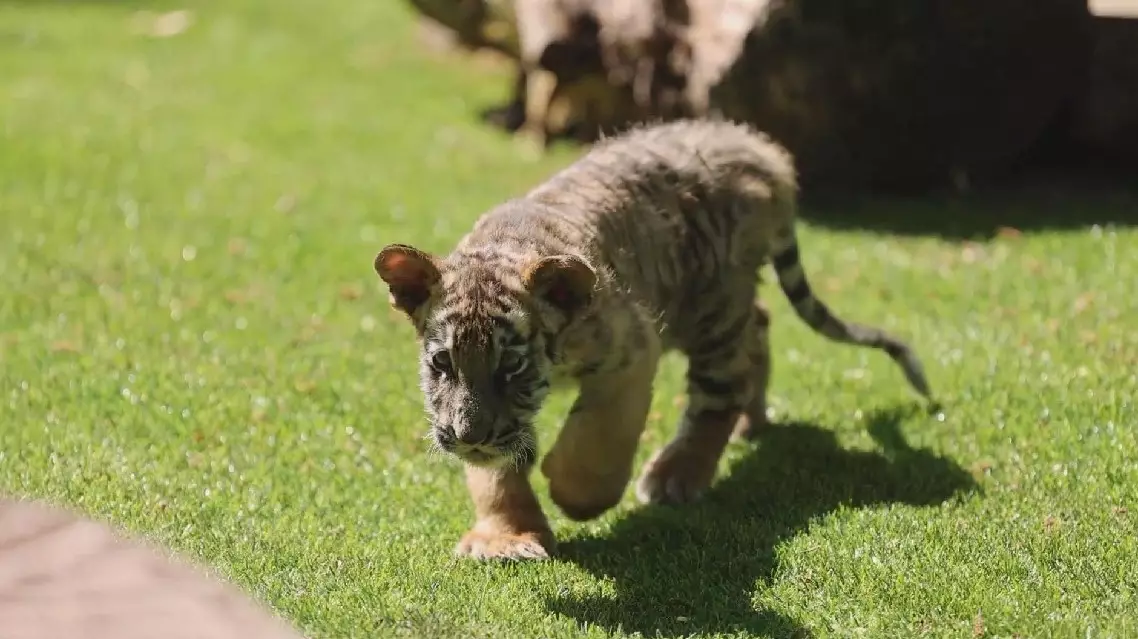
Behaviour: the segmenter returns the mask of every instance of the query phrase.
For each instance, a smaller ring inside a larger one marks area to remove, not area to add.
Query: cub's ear
[[[413,247],[400,244],[392,244],[383,248],[377,255],[374,262],[374,267],[378,275],[389,286],[389,298],[391,305],[409,315],[413,315],[418,308],[429,299],[434,288],[441,278],[435,259],[430,255]]]
[[[526,268],[523,274],[523,283],[529,292],[566,313],[572,313],[584,308],[591,303],[597,277],[593,268],[581,258],[570,255],[556,255],[539,259]]]

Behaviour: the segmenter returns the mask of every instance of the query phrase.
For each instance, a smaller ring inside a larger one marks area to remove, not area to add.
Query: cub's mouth
[[[471,447],[464,450],[460,449],[454,451],[455,456],[472,465],[491,468],[495,468],[505,466],[509,461],[511,456],[503,451],[495,449],[488,449],[484,447]]]
[[[537,454],[532,437],[526,436],[519,430],[488,442],[477,444],[469,444],[443,436],[437,438],[439,446],[442,450],[471,465],[488,468],[523,467],[533,464]]]
[[[515,444],[501,447],[474,446],[470,447],[458,446],[452,453],[468,464],[488,468],[523,467],[530,465],[536,457],[536,450],[529,446]]]

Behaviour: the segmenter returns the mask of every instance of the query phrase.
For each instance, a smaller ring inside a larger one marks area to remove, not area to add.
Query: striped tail
[[[844,321],[833,314],[822,301],[817,298],[811,289],[801,264],[796,236],[791,228],[784,245],[775,247],[772,260],[781,288],[800,318],[816,332],[836,342],[876,348],[883,350],[901,367],[909,383],[930,402],[934,402],[921,362],[906,343],[877,328]]]

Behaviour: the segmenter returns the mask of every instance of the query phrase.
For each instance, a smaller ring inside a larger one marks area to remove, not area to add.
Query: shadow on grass
[[[971,475],[951,460],[909,446],[899,431],[900,411],[871,415],[868,429],[881,452],[850,451],[840,448],[832,431],[804,423],[772,426],[757,440],[754,450],[737,462],[699,502],[682,508],[644,507],[617,523],[609,536],[564,541],[558,554],[598,577],[614,581],[616,599],[560,597],[547,601],[549,610],[607,630],[677,638],[697,633],[749,632],[781,637],[806,637],[811,633],[793,620],[771,610],[756,610],[750,598],[758,581],[770,581],[777,567],[776,547],[809,527],[812,522],[842,507],[861,508],[890,504],[930,506],[942,503],[960,492],[978,489]]]
[[[962,196],[936,195],[906,198],[837,197],[806,199],[801,216],[811,223],[839,230],[861,230],[906,235],[930,235],[952,240],[983,240],[998,234],[1003,226],[1023,231],[1070,230],[1098,225],[1138,226],[1138,180],[1124,180],[1102,174],[1039,176],[1002,187]]]

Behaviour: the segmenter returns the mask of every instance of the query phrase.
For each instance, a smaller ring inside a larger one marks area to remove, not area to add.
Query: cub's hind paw
[[[674,444],[666,447],[654,455],[645,466],[643,473],[636,486],[636,493],[639,500],[646,504],[678,504],[692,502],[699,498],[712,483],[716,469],[716,463],[710,462],[682,444]]]
[[[476,527],[465,534],[455,548],[455,555],[462,557],[467,557],[478,560],[517,560],[528,561],[548,559],[556,547],[551,531],[514,533],[490,530],[483,530]]]

